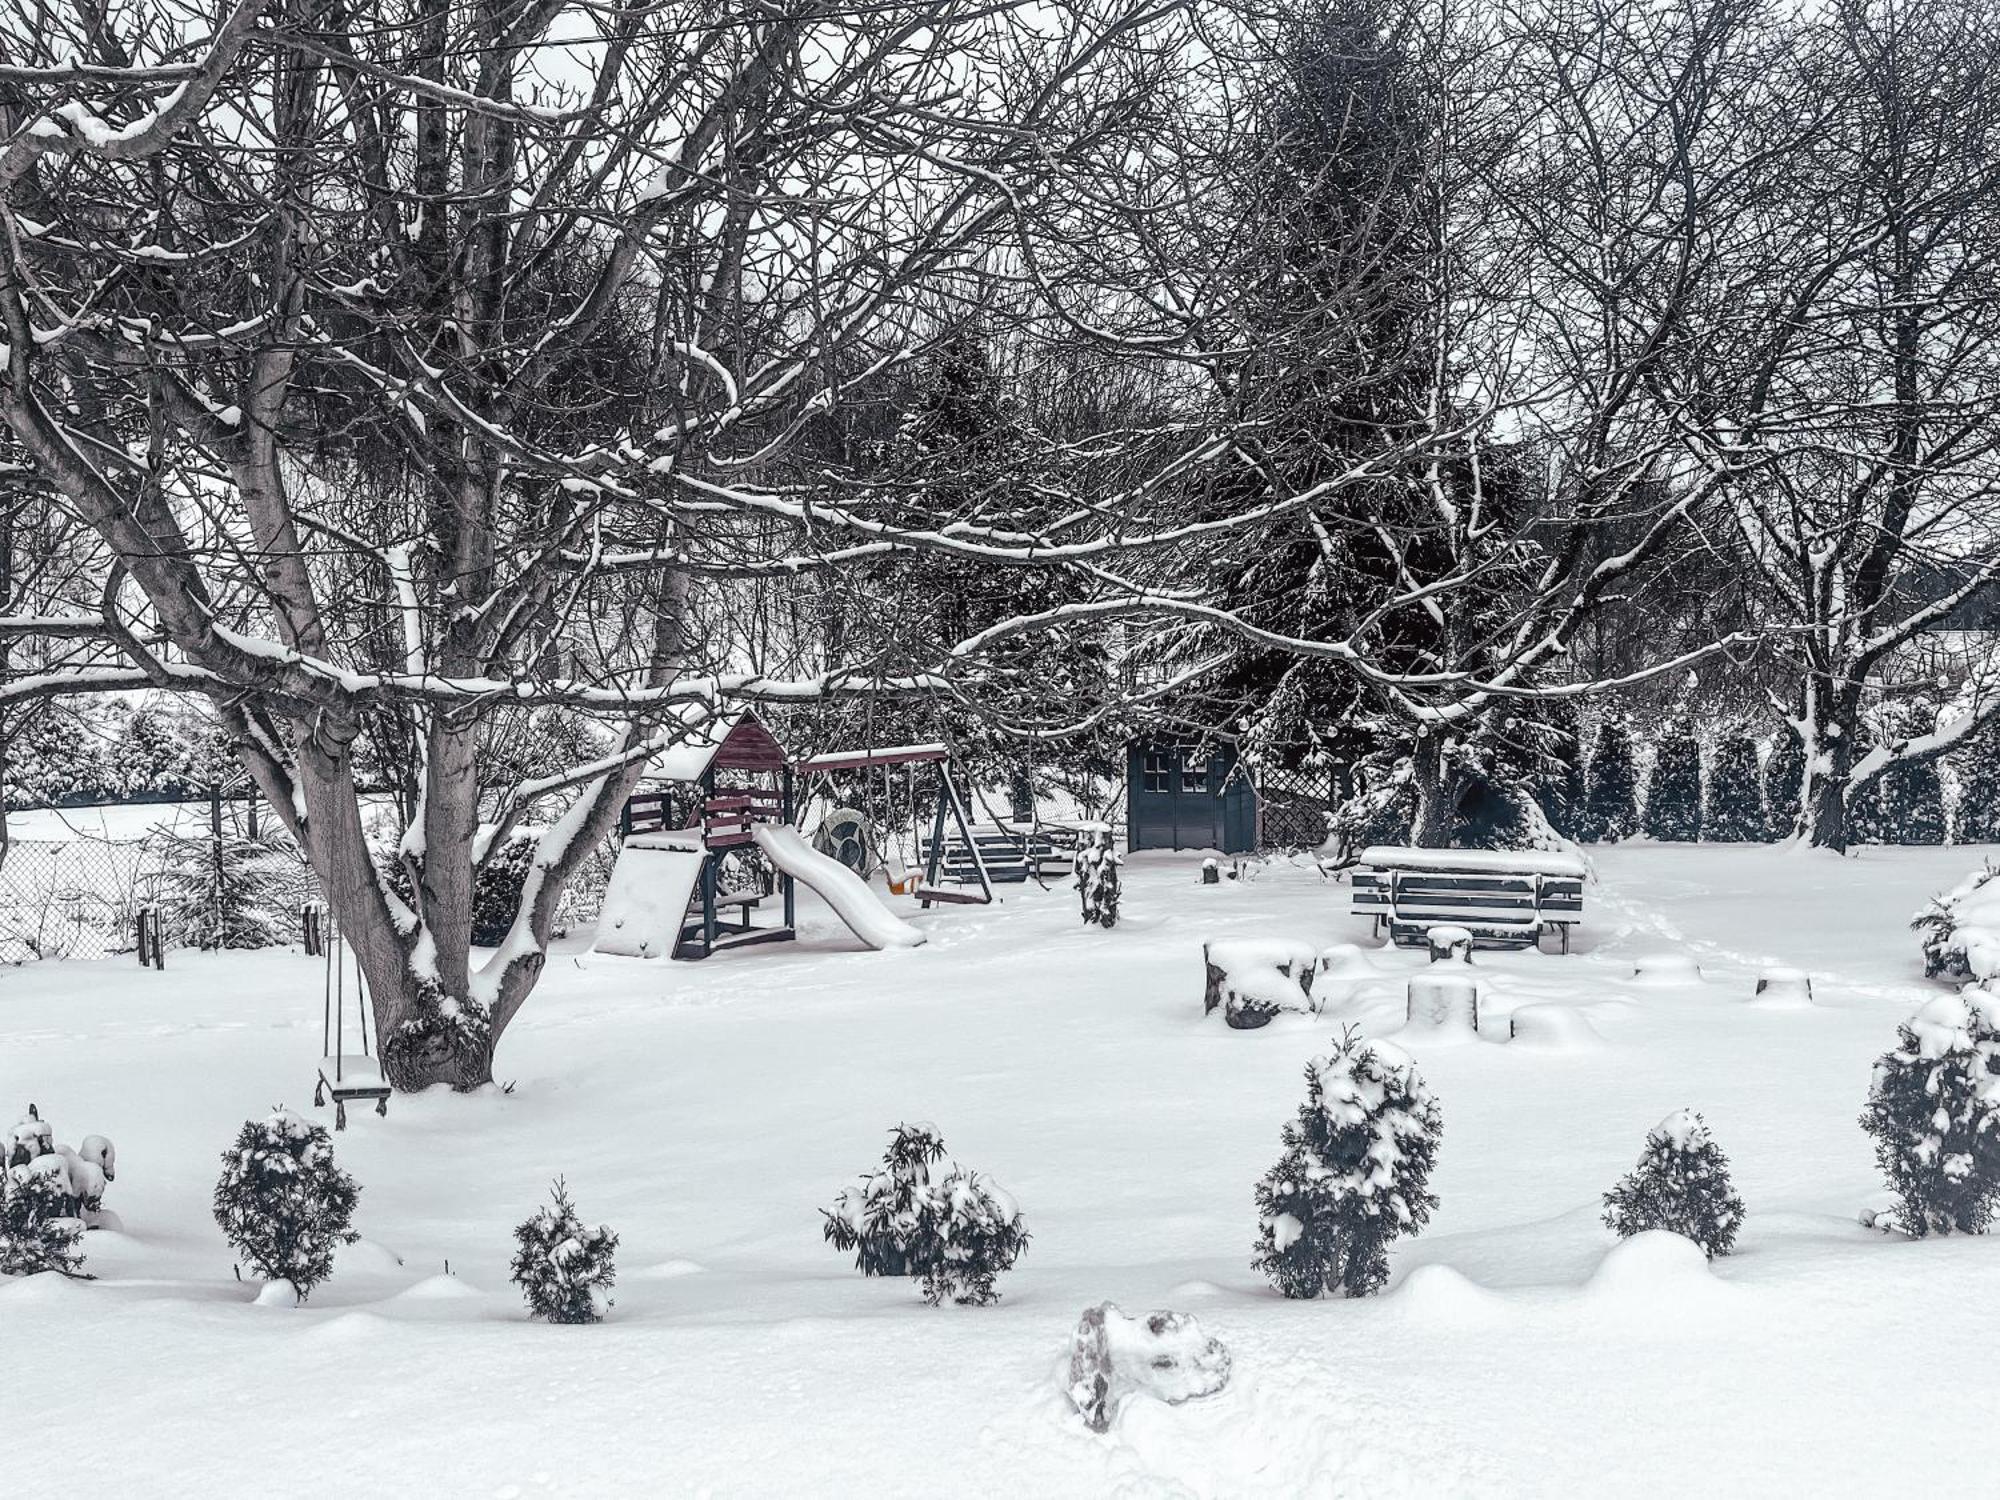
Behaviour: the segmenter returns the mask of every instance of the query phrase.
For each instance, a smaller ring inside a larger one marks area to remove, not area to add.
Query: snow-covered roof
[[[1424,870],[1442,872],[1535,874],[1584,877],[1588,872],[1583,858],[1570,854],[1539,850],[1509,851],[1437,849],[1392,846],[1371,846],[1360,854],[1359,864],[1379,868]]]
[[[719,713],[702,703],[676,705],[673,711],[680,719],[684,737],[649,760],[645,780],[696,782],[712,765],[718,769],[762,771],[782,770],[788,759],[781,745],[754,712],[743,710]]]

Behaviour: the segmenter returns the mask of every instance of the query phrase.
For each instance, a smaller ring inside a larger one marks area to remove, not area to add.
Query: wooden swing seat
[[[377,1116],[386,1116],[391,1089],[381,1073],[376,1058],[365,1056],[344,1056],[334,1065],[334,1059],[322,1059],[314,1095],[314,1107],[323,1107],[331,1099],[336,1109],[336,1131],[346,1128],[346,1103],[351,1100],[374,1101]]]
[[[947,889],[932,887],[919,887],[915,893],[919,901],[952,904],[980,905],[991,904],[992,898],[990,894],[960,889]]]

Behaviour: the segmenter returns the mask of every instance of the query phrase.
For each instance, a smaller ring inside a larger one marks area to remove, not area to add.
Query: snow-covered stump
[[[1473,1035],[1478,1032],[1479,978],[1470,965],[1462,959],[1446,958],[1435,961],[1429,969],[1408,981],[1406,1023],[1411,1029],[1427,1029]]]
[[[1137,1391],[1173,1405],[1217,1393],[1226,1385],[1232,1364],[1225,1346],[1205,1333],[1194,1316],[1170,1311],[1153,1312],[1142,1319],[1125,1316],[1114,1303],[1106,1302],[1086,1309],[1073,1335],[1066,1392],[1093,1432],[1107,1432],[1126,1396]]]
[[[1699,965],[1693,956],[1678,952],[1663,952],[1639,956],[1634,959],[1633,979],[1637,982],[1661,985],[1699,984],[1703,979]]]
[[[1464,927],[1455,925],[1440,925],[1427,928],[1425,935],[1429,959],[1433,963],[1450,960],[1471,964],[1475,941],[1473,933]]]
[[[1204,943],[1205,984],[1204,1015],[1221,1007],[1227,1024],[1234,1029],[1258,1029],[1282,1012],[1313,1013],[1312,989],[1321,959],[1313,945],[1282,939],[1228,939]]]
[[[1220,883],[1221,877],[1218,863],[1213,857],[1203,859],[1200,869],[1200,882],[1205,885],[1215,885]]]
[[[1788,967],[1772,967],[1762,971],[1757,980],[1753,997],[1756,1003],[1774,1008],[1795,1008],[1809,1006],[1814,1002],[1810,977],[1804,970]]]
[[[1600,1040],[1589,1020],[1574,1007],[1555,1003],[1539,1003],[1517,1007],[1508,1017],[1508,1041],[1559,1050],[1575,1050],[1593,1046]]]

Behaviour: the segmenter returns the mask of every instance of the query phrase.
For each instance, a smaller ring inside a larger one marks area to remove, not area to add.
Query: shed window
[[[1142,789],[1148,793],[1169,793],[1172,789],[1172,760],[1166,752],[1149,751],[1145,753],[1142,771]]]
[[[1184,762],[1181,772],[1181,789],[1183,793],[1200,793],[1208,791],[1209,779],[1209,763],[1205,760]]]

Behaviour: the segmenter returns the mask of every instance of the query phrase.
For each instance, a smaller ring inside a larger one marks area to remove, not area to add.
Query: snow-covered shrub
[[[51,1270],[70,1277],[80,1274],[84,1257],[79,1247],[85,1224],[74,1212],[75,1200],[60,1156],[45,1153],[26,1163],[0,1169],[0,1275],[29,1275]]]
[[[895,1128],[882,1168],[842,1191],[824,1215],[824,1237],[839,1250],[856,1252],[856,1267],[865,1275],[920,1278],[925,1300],[937,1306],[947,1297],[963,1305],[987,1305],[998,1298],[993,1283],[1025,1250],[1029,1236],[1014,1200],[990,1180],[957,1166],[946,1156],[943,1142],[931,1126],[905,1124]]]
[[[283,1109],[261,1120],[245,1121],[232,1147],[222,1154],[223,1170],[214,1192],[213,1216],[237,1254],[264,1280],[289,1282],[300,1301],[332,1273],[335,1248],[360,1238],[350,1227],[359,1190],[354,1180],[334,1163],[331,1139],[325,1128]]]
[[[1112,846],[1110,832],[1100,831],[1081,840],[1073,857],[1073,868],[1084,922],[1110,929],[1116,924],[1120,895],[1119,867],[1123,859]]]
[[[1932,1000],[1898,1029],[1898,1046],[1877,1061],[1860,1124],[1874,1141],[1876,1158],[1896,1199],[1894,1223],[1913,1237],[1952,1232],[1982,1233],[1988,1226],[2000,1197],[2000,1033],[1993,1016],[1998,997],[1970,989]]]
[[[609,1227],[586,1228],[569,1199],[563,1179],[553,1185],[553,1205],[541,1208],[514,1230],[518,1248],[511,1267],[512,1279],[522,1290],[532,1315],[557,1324],[600,1323],[613,1302],[605,1293],[615,1282],[614,1254],[619,1238]]]
[[[102,1198],[116,1175],[116,1154],[111,1141],[100,1135],[87,1135],[76,1149],[55,1140],[51,1122],[42,1118],[36,1105],[30,1103],[26,1116],[15,1126],[0,1153],[0,1168],[33,1167],[49,1180],[61,1199],[60,1216],[77,1218],[87,1228],[98,1227],[103,1218]]]
[[[1964,741],[1950,760],[1957,788],[1953,824],[1953,842],[1963,844],[2000,842],[2000,724],[1990,723]]]
[[[1984,981],[2000,976],[2000,882],[2000,866],[1989,863],[1942,896],[1933,897],[1928,907],[1912,920],[1911,927],[1918,933],[1925,960],[1926,975],[1960,981]]]
[[[1744,1216],[1744,1206],[1733,1190],[1726,1159],[1699,1113],[1683,1108],[1650,1130],[1636,1168],[1604,1196],[1604,1223],[1622,1238],[1652,1230],[1668,1230],[1696,1242],[1710,1258],[1730,1252]]]
[[[533,831],[517,830],[487,857],[474,873],[472,895],[471,943],[481,946],[498,946],[505,940],[517,913],[540,834]],[[390,889],[407,905],[416,905],[407,862],[390,854],[381,859],[382,874]]]
[[[154,857],[160,868],[159,910],[168,941],[200,949],[250,949],[282,945],[288,938],[300,888],[301,858],[289,838],[273,830],[254,839],[226,832],[219,841],[205,831],[195,836],[166,831],[156,836]]]
[[[1659,738],[1649,780],[1643,823],[1644,833],[1662,841],[1695,842],[1702,837],[1701,770],[1699,744],[1683,725],[1667,732]]]
[[[1389,1043],[1365,1041],[1350,1027],[1330,1055],[1313,1060],[1306,1068],[1307,1098],[1283,1132],[1284,1153],[1255,1189],[1261,1227],[1252,1263],[1288,1298],[1311,1298],[1334,1290],[1353,1297],[1375,1292],[1387,1281],[1389,1243],[1424,1226],[1437,1203],[1427,1186],[1441,1139],[1440,1111],[1408,1055]]]

